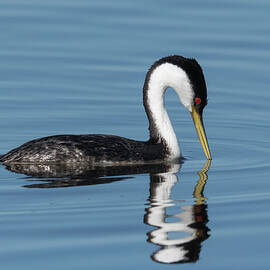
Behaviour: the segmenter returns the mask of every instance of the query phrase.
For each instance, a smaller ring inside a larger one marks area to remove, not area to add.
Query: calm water
[[[102,133],[115,134],[140,140],[147,140],[147,121],[142,104],[142,87],[146,71],[155,60],[166,55],[177,54],[196,58],[203,67],[208,85],[209,102],[204,115],[206,129],[213,158],[212,164],[207,163],[196,136],[189,113],[179,103],[174,92],[169,90],[166,96],[166,103],[186,160],[179,166],[169,166],[165,168],[108,168],[102,171],[86,171],[79,167],[69,169],[41,167],[37,168],[11,168],[25,173],[14,173],[0,165],[0,252],[1,264],[4,269],[110,269],[178,269],[254,269],[268,269],[270,262],[269,256],[270,218],[269,208],[270,198],[270,111],[269,72],[270,64],[269,0],[212,1],[140,1],[121,0],[117,1],[57,0],[1,0],[0,5],[0,154],[5,152],[31,139],[48,135],[68,133]],[[44,178],[37,178],[40,169]]]

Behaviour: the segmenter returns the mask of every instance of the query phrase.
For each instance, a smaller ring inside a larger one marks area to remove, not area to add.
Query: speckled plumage
[[[56,135],[30,141],[17,148],[12,150],[0,158],[0,161],[5,164],[12,163],[38,163],[42,164],[59,163],[69,163],[82,162],[94,164],[98,164],[103,163],[104,165],[112,163],[126,164],[134,162],[149,162],[154,160],[158,160],[162,161],[166,155],[166,151],[165,146],[161,143],[144,142],[132,140],[118,136],[95,134],[90,134],[88,135]]]

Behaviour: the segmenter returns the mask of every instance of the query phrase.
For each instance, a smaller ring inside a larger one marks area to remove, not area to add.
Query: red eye
[[[200,104],[201,103],[201,99],[199,98],[195,98],[194,102],[197,104]]]

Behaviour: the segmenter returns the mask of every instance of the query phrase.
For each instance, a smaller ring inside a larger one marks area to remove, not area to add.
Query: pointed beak
[[[208,160],[210,160],[212,159],[208,143],[204,128],[202,116],[197,110],[194,105],[193,107],[192,105],[192,110],[191,114],[196,130],[201,144],[205,154]]]

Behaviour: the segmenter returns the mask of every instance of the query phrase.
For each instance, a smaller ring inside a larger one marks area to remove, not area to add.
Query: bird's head
[[[211,156],[207,139],[203,123],[203,111],[207,103],[207,89],[202,69],[196,60],[176,55],[161,58],[161,59],[154,63],[148,72],[145,84],[145,90],[149,87],[153,89],[165,89],[169,87],[173,88],[178,95],[181,102],[191,114],[199,139],[207,159],[211,159]]]

